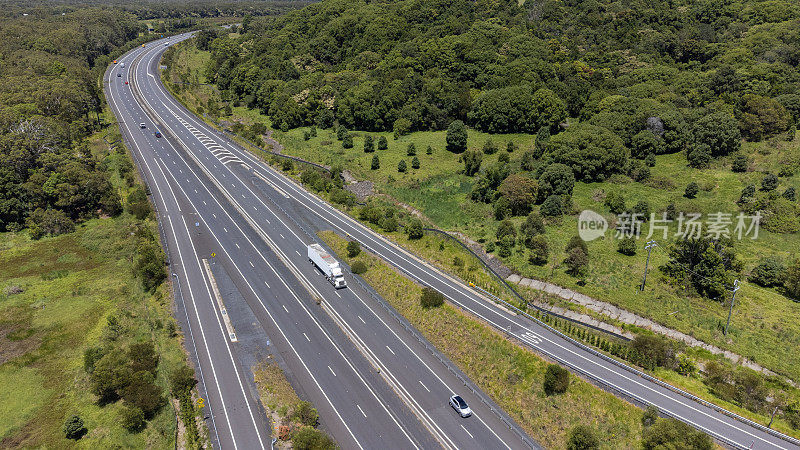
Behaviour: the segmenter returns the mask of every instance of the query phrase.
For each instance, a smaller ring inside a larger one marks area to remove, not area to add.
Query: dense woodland
[[[572,166],[578,179],[601,179],[624,168],[628,155],[643,159],[648,155],[686,151],[691,165],[701,167],[712,158],[737,151],[739,139],[762,140],[794,128],[800,109],[800,4],[786,0],[632,1],[621,2],[528,0],[519,6],[517,1],[408,0],[395,2],[331,0],[312,5],[274,21],[252,21],[239,38],[205,36],[203,46],[213,53],[207,73],[215,78],[225,98],[241,102],[272,116],[274,126],[287,129],[305,125],[328,127],[335,122],[351,129],[405,133],[415,130],[444,129],[456,119],[482,131],[564,134],[547,149],[553,160]],[[599,166],[589,168],[580,162],[601,154]],[[586,125],[568,127],[579,120]]]

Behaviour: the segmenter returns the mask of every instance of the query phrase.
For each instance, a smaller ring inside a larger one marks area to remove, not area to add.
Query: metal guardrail
[[[534,308],[543,313],[585,327],[607,334],[627,342],[631,340],[630,338],[596,326],[589,324],[580,321],[548,310],[529,302],[525,299],[485,261],[475,252],[459,239],[445,231],[434,228],[423,228],[424,231],[434,232],[444,236],[456,242],[465,250],[481,262],[483,266],[521,301],[528,306]]]

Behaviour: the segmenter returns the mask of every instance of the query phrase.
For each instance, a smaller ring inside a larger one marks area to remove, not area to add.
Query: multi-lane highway
[[[125,137],[150,188],[163,229],[180,298],[185,305],[188,336],[200,367],[201,385],[209,403],[212,433],[221,448],[246,448],[269,446],[270,429],[250,384],[250,377],[239,362],[237,343],[232,340],[202,260],[212,258],[228,274],[311,401],[318,407],[325,424],[343,448],[371,448],[387,446],[399,448],[522,448],[530,445],[507,416],[490,411],[498,406],[482,403],[472,392],[462,391],[464,383],[357,286],[336,291],[309,262],[305,253],[306,245],[317,239],[292,220],[273,202],[291,200],[292,195],[272,183],[261,165],[231,151],[227,143],[170,98],[159,83],[157,68],[164,44],[156,43],[133,51],[119,60],[129,67],[111,66],[105,77],[107,99],[118,118]],[[462,419],[446,404],[451,394],[460,393],[476,412],[471,418]]]
[[[314,241],[313,230],[332,229],[354,239],[414,279],[443,293],[452,303],[600,385],[638,403],[658,405],[663,414],[675,417],[708,433],[727,446],[745,448],[799,449],[797,441],[745,422],[663,386],[570,341],[530,319],[499,307],[473,290],[402,249],[331,206],[259,160],[191,114],[167,93],[159,81],[158,60],[165,47],[161,41],[133,51],[120,60],[128,63],[128,68],[111,67],[106,75],[106,95],[138,164],[151,189],[187,314],[189,350],[195,352],[210,407],[210,427],[222,448],[269,446],[270,430],[237,357],[237,343],[231,343],[201,262],[213,252],[277,348],[310,400],[319,408],[325,424],[343,447],[380,447],[521,448],[530,444],[514,431],[517,427],[505,416],[493,413],[488,406],[463,388],[463,383],[353,284],[336,292],[307,261],[304,246]],[[461,393],[477,414],[462,420],[445,403],[452,392]],[[165,137],[153,137],[156,127]]]

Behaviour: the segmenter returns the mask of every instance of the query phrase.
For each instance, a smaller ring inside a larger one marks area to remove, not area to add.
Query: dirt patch
[[[41,345],[41,338],[34,329],[28,327],[29,320],[23,317],[16,311],[4,311],[6,316],[5,320],[0,321],[0,365],[31,352]]]

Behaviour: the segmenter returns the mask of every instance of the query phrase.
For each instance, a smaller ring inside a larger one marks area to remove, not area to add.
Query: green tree
[[[128,212],[141,221],[150,214],[151,210],[150,204],[147,198],[147,196],[144,190],[141,186],[137,185],[127,197],[127,208]]]
[[[419,169],[420,167],[420,162],[417,156],[414,156],[412,159],[411,165],[413,169]]]
[[[619,214],[623,213],[626,209],[625,199],[621,193],[617,192],[611,192],[606,195],[606,197],[604,201],[604,205],[608,207],[610,211],[614,214]]]
[[[364,139],[364,152],[367,153],[371,153],[375,151],[375,148],[373,136],[369,134],[367,134]]]
[[[406,164],[405,160],[401,160],[398,164],[397,171],[398,169],[398,172],[402,173],[406,172],[407,168],[407,164]]]
[[[582,277],[588,272],[588,257],[580,248],[574,248],[568,252],[564,263],[567,268],[566,272],[571,275],[577,277]]]
[[[749,163],[747,156],[743,154],[739,153],[740,154],[736,154],[732,162],[732,171],[734,172],[743,173],[747,171]]]
[[[708,146],[711,156],[724,156],[738,151],[741,146],[741,135],[736,119],[726,112],[719,111],[710,113],[698,120],[693,127],[693,132],[695,143]]]
[[[524,244],[530,248],[530,242],[534,237],[545,233],[545,227],[543,219],[540,213],[536,212],[531,212],[526,218],[525,222],[520,226],[520,230]]]
[[[368,269],[367,264],[362,261],[359,260],[354,262],[351,267],[351,272],[355,274],[361,274],[365,273]]]
[[[482,152],[487,155],[491,155],[497,152],[497,147],[495,143],[493,142],[491,138],[487,138],[482,149]]]
[[[530,250],[529,257],[529,261],[531,264],[540,266],[547,263],[549,255],[549,247],[545,237],[541,235],[537,235],[532,237],[527,245]]]
[[[687,161],[690,166],[697,169],[703,169],[708,167],[712,158],[711,150],[709,146],[703,143],[697,143],[687,151]]]
[[[409,134],[411,131],[412,125],[411,121],[405,118],[398,118],[393,125],[393,130],[395,137],[403,136]]]
[[[530,210],[537,197],[538,187],[537,181],[520,174],[513,174],[506,178],[499,187],[498,191],[502,197],[507,200],[514,215],[520,215],[527,214]]]
[[[600,448],[600,441],[594,429],[586,425],[577,425],[570,431],[567,443],[567,450],[595,450]]]
[[[431,155],[433,154],[433,150],[432,146],[428,145],[426,149],[426,155]]]
[[[463,122],[456,120],[451,122],[447,129],[446,138],[446,149],[454,153],[463,153],[467,148],[467,130]]]
[[[511,220],[506,219],[501,222],[498,227],[496,233],[496,238],[499,240],[506,236],[516,237],[516,228]]]
[[[380,167],[380,161],[377,154],[375,156],[374,154],[371,163],[371,170],[378,170]]]
[[[782,104],[771,98],[753,94],[746,94],[742,99],[742,104],[739,122],[742,133],[745,138],[750,141],[758,141],[770,136],[786,131],[791,121],[791,117]]]
[[[712,240],[706,237],[700,237],[695,239],[678,239],[669,251],[670,260],[660,269],[668,276],[680,283],[691,285],[699,294],[712,299],[724,300],[728,288],[733,282],[733,275],[741,269],[741,264],[735,254],[732,243],[729,239]],[[686,268],[692,268],[691,272]]]
[[[634,158],[643,159],[651,154],[659,154],[663,153],[662,148],[663,142],[656,137],[650,130],[644,130],[633,136],[631,144],[631,153]]]
[[[353,148],[353,144],[354,146],[352,135],[349,133],[347,133],[342,140],[342,147],[346,149],[350,149]]]
[[[407,156],[415,156],[416,154],[416,148],[414,143],[412,142],[413,143],[409,143],[407,149]]]
[[[346,247],[347,253],[349,258],[353,258],[357,256],[361,253],[361,250],[360,245],[358,241],[349,241]]]
[[[610,175],[622,172],[629,156],[628,151],[620,138],[607,129],[591,125],[580,124],[571,127],[566,131],[551,138],[547,145],[547,153],[554,162],[564,164],[572,168],[576,179],[587,182],[596,181],[602,181]]]
[[[784,275],[786,271],[786,267],[780,259],[773,257],[762,258],[750,274],[749,281],[763,287],[775,287],[782,284]]]
[[[409,239],[419,239],[423,237],[423,229],[422,222],[418,219],[412,219],[410,223],[406,227],[406,233]]]
[[[388,147],[388,142],[385,136],[381,135],[378,139],[377,148],[379,150],[386,150]]]
[[[196,386],[197,382],[194,374],[194,370],[186,365],[182,365],[171,372],[169,377],[170,389],[174,396],[177,397],[188,393]]]
[[[296,406],[293,414],[293,418],[302,424],[308,426],[314,427],[318,424],[319,416],[317,410],[313,407],[311,403],[306,401],[300,401]]]
[[[512,141],[508,141],[506,148],[506,151],[509,153],[513,153],[517,148],[516,144]]]
[[[558,195],[567,198],[571,198],[575,182],[575,178],[571,169],[563,164],[555,163],[547,166],[539,177],[539,198],[543,200],[552,195]]]
[[[558,217],[564,214],[564,209],[562,197],[558,195],[551,195],[545,199],[540,208],[540,214],[544,217]]]

